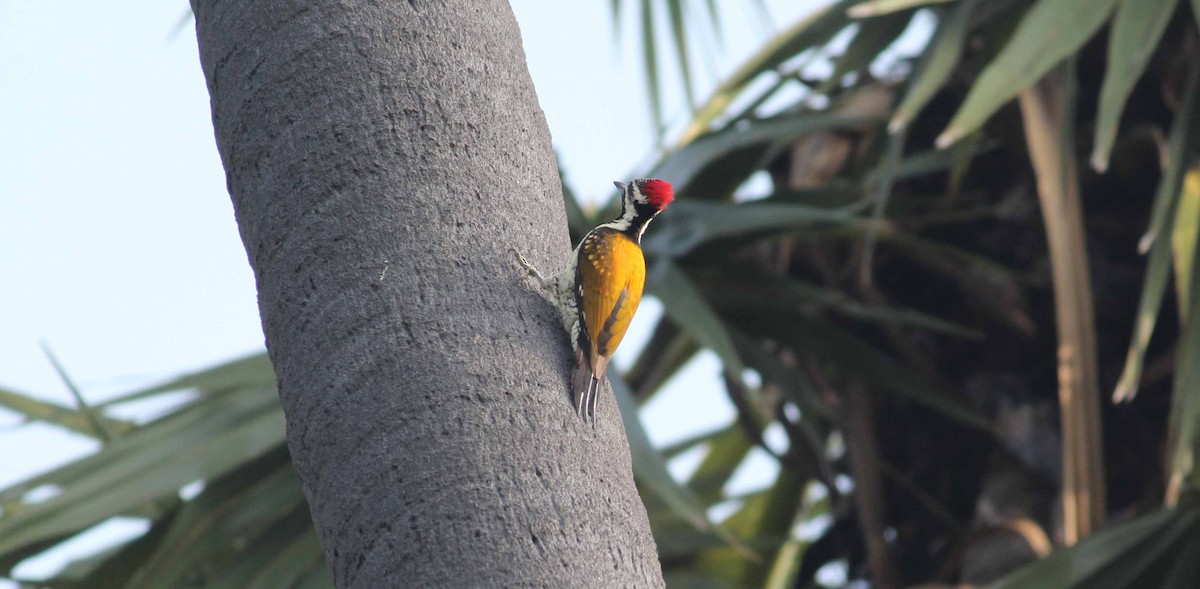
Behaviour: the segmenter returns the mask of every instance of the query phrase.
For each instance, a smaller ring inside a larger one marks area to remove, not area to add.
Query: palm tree
[[[245,246],[255,273],[275,382],[261,357],[164,386],[199,389],[198,399],[172,416],[113,438],[98,455],[29,483],[67,489],[59,496],[34,505],[20,488],[8,493],[0,549],[14,561],[114,513],[146,514],[154,523],[145,537],[100,556],[79,583],[89,586],[345,586],[662,586],[662,577],[645,510],[636,492],[619,412],[606,412],[594,425],[580,422],[565,396],[569,349],[554,310],[522,281],[513,246],[543,263],[568,251],[550,137],[526,70],[515,19],[505,2],[473,3],[467,14],[448,4],[391,3],[374,10],[304,2],[266,2],[243,5],[199,1],[193,4],[204,73],[210,89],[216,135]],[[180,483],[202,479],[206,487],[191,501],[179,500]],[[107,433],[102,409],[86,424],[94,433]]]
[[[1069,546],[1121,520],[1091,541],[1057,552],[1004,582],[1009,587],[1194,586],[1198,579],[1187,546],[1196,533],[1192,461],[1200,415],[1194,404],[1200,328],[1186,319],[1200,302],[1193,287],[1200,178],[1195,162],[1196,20],[1180,2],[846,0],[832,3],[773,38],[700,104],[652,171],[681,185],[681,201],[648,246],[659,270],[647,288],[662,298],[667,313],[627,379],[640,401],[650,397],[701,348],[715,351],[724,365],[723,381],[740,414],[736,424],[666,449],[673,454],[701,447],[706,458],[688,483],[710,505],[735,506],[723,525],[756,551],[760,559],[740,558],[727,547],[683,542],[650,508],[669,585],[685,586],[699,575],[727,586],[801,587],[861,577],[882,588],[930,582],[988,584],[1059,545]],[[779,473],[773,484],[746,497],[727,497],[719,491],[755,445],[777,458]],[[641,26],[672,30],[681,63],[688,61],[688,25],[704,19],[669,1],[668,24],[657,26],[649,9]],[[930,40],[911,56],[895,57],[894,43],[906,30],[936,22]],[[1161,308],[1170,275],[1174,275],[1176,312]],[[787,434],[782,449],[763,440],[769,427]],[[767,194],[746,192],[765,173],[771,179]],[[1142,397],[1127,406],[1102,403],[1103,395],[1126,401],[1140,388]],[[1164,334],[1148,345],[1157,323]]]
[[[814,587],[864,579],[879,587],[997,583],[1004,587],[1193,587],[1198,580],[1195,452],[1200,413],[1194,392],[1200,379],[1200,297],[1194,252],[1200,215],[1200,172],[1196,162],[1197,6],[1173,0],[834,1],[771,39],[699,105],[647,173],[673,181],[681,196],[646,239],[649,289],[666,311],[627,374],[609,374],[622,411],[638,480],[668,587]],[[287,457],[268,364],[257,357],[197,374],[126,398],[194,388],[198,399],[176,413],[140,428],[111,420],[102,407],[80,410],[31,404],[15,395],[0,400],[33,416],[115,439],[99,454],[0,494],[0,561],[7,566],[111,515],[129,512],[156,522],[146,536],[66,570],[55,582],[89,585],[113,571],[175,570],[175,579],[285,570],[298,581],[329,584]],[[739,409],[736,421],[665,448],[651,448],[634,414],[703,349],[721,359],[720,386]],[[766,455],[778,466],[770,485],[731,496],[726,484],[749,460]],[[666,2],[667,27],[653,23],[653,5],[642,26],[667,28],[680,49],[700,16],[678,0]],[[932,36],[910,56],[890,47],[909,27],[932,25]],[[588,215],[567,196],[567,218],[574,238],[612,211]],[[666,474],[665,462],[686,453],[702,455],[699,466],[680,483]],[[62,490],[53,500],[27,506],[28,491],[51,486]],[[180,501],[176,490],[199,478],[207,483],[196,499]],[[190,461],[170,461],[155,445],[192,450]],[[545,324],[533,341],[561,341]],[[256,442],[200,445],[207,439]]]

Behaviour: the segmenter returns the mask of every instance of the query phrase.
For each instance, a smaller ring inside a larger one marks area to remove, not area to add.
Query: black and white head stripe
[[[641,190],[637,181],[628,183],[628,190],[629,194],[628,197],[631,202],[640,204],[644,204],[648,203],[648,200]]]

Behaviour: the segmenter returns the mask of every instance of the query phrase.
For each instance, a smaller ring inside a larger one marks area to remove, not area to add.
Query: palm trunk
[[[242,238],[257,280],[263,325],[287,418],[289,443],[328,562],[339,587],[592,586],[662,586],[662,578],[646,515],[632,481],[629,452],[614,402],[601,412],[594,430],[577,419],[567,398],[568,345],[553,309],[524,283],[511,251],[515,246],[544,268],[564,261],[569,247],[549,134],[527,71],[516,23],[506,3],[496,0],[466,2],[193,1],[204,71],[210,92],[215,130]]]

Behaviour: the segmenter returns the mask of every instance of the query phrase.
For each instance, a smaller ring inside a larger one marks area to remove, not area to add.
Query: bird
[[[585,421],[594,421],[597,394],[610,360],[626,332],[642,297],[646,268],[640,240],[649,223],[674,200],[674,190],[669,182],[656,178],[641,178],[626,183],[614,182],[621,194],[622,209],[618,219],[597,226],[585,235],[573,252],[567,266],[548,278],[517,251],[518,263],[538,282],[546,296],[558,309],[572,343],[575,359],[571,382],[571,399],[577,414]]]

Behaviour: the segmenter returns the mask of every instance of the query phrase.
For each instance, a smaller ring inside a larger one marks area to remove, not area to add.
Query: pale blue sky
[[[40,351],[39,342],[46,341],[92,400],[152,380],[199,368],[263,348],[254,284],[237,232],[212,134],[209,107],[191,22],[176,36],[170,35],[187,9],[186,1],[154,0],[103,2],[0,0],[0,281],[0,385],[70,405],[71,397]],[[521,26],[530,70],[572,188],[592,201],[609,195],[612,180],[630,178],[652,160],[654,141],[645,94],[628,90],[642,85],[639,33],[629,26],[637,12],[630,3],[620,45],[615,43],[608,0],[581,2],[517,0],[512,3]],[[726,421],[731,414],[715,379],[716,363],[711,358],[644,412],[653,438],[661,442]],[[19,426],[12,415],[0,411],[0,487],[93,449],[92,443],[40,425]],[[773,33],[739,1],[723,3],[725,47],[698,73],[700,96]],[[822,1],[767,1],[774,22],[786,26]],[[687,113],[679,92],[673,92],[667,118],[677,121]],[[656,313],[653,303],[639,313],[640,332]],[[677,88],[677,80],[667,74],[663,88]]]

